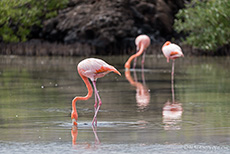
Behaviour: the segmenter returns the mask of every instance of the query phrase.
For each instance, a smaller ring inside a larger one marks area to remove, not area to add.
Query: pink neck
[[[87,77],[84,76],[80,74],[81,77],[84,82],[85,83],[88,90],[88,94],[84,97],[75,97],[72,101],[72,110],[75,112],[77,112],[76,108],[76,104],[77,100],[87,100],[92,96],[93,90],[91,85]]]
[[[144,49],[144,45],[142,43],[140,49],[136,54],[135,54],[131,56],[128,60],[125,65],[126,66],[124,67],[129,69],[130,67],[130,65],[133,59],[139,56],[143,53]]]

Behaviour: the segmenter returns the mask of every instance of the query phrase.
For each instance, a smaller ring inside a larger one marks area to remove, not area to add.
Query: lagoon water
[[[97,87],[103,103],[98,114],[98,125],[95,129],[91,127],[91,122],[94,112],[94,96],[86,101],[77,101],[77,108],[79,116],[78,127],[72,127],[70,115],[71,111],[71,100],[76,96],[84,96],[87,92],[86,87],[76,71],[76,65],[85,57],[34,57],[0,56],[0,153],[144,153],[229,153],[230,149],[230,73],[229,69],[230,63],[230,57],[187,57],[176,60],[174,88],[175,94],[175,103],[172,102],[171,81],[171,63],[167,63],[165,58],[161,56],[153,56],[147,55],[145,65],[145,69],[141,71],[140,58],[138,60],[137,69],[126,72],[123,66],[129,56],[104,56],[98,57],[113,65],[121,72],[122,76],[110,73],[97,81]]]

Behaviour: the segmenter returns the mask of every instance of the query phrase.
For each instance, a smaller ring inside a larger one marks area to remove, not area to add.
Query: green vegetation
[[[230,43],[230,4],[229,0],[212,0],[204,1],[196,0],[192,0],[191,3],[186,5],[186,8],[179,11],[176,16],[177,18],[174,25],[175,30],[179,32],[184,32],[189,35],[186,38],[185,43],[204,50],[215,50],[219,47],[223,46]]]
[[[32,25],[33,26],[41,26],[42,20],[50,18],[56,16],[57,14],[58,9],[64,8],[67,4],[69,0],[1,0],[0,3],[0,36],[3,40],[5,42],[13,42],[26,41],[27,37],[30,33]]]

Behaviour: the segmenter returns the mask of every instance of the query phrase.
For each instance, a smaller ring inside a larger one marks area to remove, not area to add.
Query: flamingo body
[[[162,51],[164,55],[167,59],[167,62],[169,62],[169,59],[175,59],[181,57],[183,57],[184,56],[181,48],[177,45],[168,41],[163,45],[162,50]]]
[[[125,64],[125,68],[128,69],[130,69],[130,65],[133,59],[135,59],[134,62],[134,67],[135,69],[136,62],[136,58],[141,55],[150,44],[150,38],[146,35],[139,35],[135,40],[136,47],[137,49],[137,53],[133,55],[129,58]],[[143,54],[142,61],[142,67],[143,69],[145,54]]]
[[[135,39],[135,43],[138,51],[141,47],[141,45],[143,45],[145,50],[150,44],[150,38],[146,35],[140,35]]]
[[[78,70],[79,74],[81,74],[86,77],[92,80],[93,81],[104,76],[110,72],[113,71],[113,72],[118,74],[121,75],[120,72],[119,72],[112,66],[103,61],[103,60],[95,58],[89,58],[82,61],[78,64]]]
[[[97,90],[96,85],[96,80],[104,76],[110,72],[113,71],[113,72],[118,74],[121,75],[119,71],[114,67],[108,64],[102,60],[101,59],[93,58],[87,58],[79,63],[77,67],[79,75],[80,75],[82,79],[85,83],[88,90],[88,94],[84,97],[75,97],[72,101],[72,112],[71,117],[73,124],[73,125],[77,125],[78,116],[76,108],[76,101],[79,100],[85,100],[89,99],[92,95],[93,91],[92,87],[88,79],[89,78],[92,82],[94,87],[95,99],[95,106],[94,104],[95,114],[92,123],[92,125],[97,125],[97,121],[96,118],[97,118],[97,114],[102,103]],[[99,102],[98,106],[97,104],[97,99]]]

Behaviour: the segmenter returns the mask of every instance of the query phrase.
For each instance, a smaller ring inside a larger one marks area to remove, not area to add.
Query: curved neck
[[[84,76],[80,74],[80,75],[86,86],[88,90],[88,94],[86,96],[82,97],[75,97],[72,101],[72,110],[75,111],[76,111],[76,101],[79,100],[87,100],[92,96],[93,90],[91,85],[87,77]]]
[[[144,49],[144,45],[142,43],[140,49],[136,54],[135,54],[131,56],[128,60],[125,65],[126,66],[124,67],[129,69],[130,67],[130,65],[133,59],[139,56],[143,53]]]

